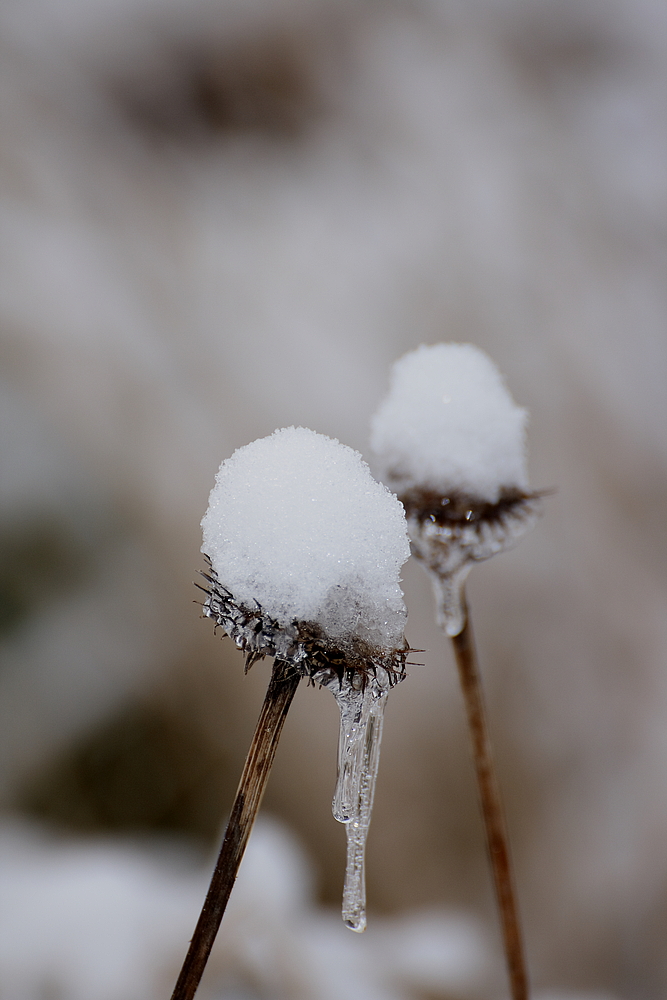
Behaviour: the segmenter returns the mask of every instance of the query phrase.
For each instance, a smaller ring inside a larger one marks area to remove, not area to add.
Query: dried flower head
[[[356,687],[364,687],[370,677],[382,690],[387,690],[403,679],[409,647],[405,639],[402,646],[391,650],[371,645],[363,639],[352,635],[333,642],[318,623],[293,621],[283,624],[266,613],[258,602],[251,608],[237,603],[230,591],[219,583],[213,569],[201,574],[207,582],[203,613],[214,621],[246,656],[246,671],[257,661],[268,655],[286,662],[302,676],[321,685],[342,684],[344,680]]]
[[[301,675],[329,688],[337,699],[341,716],[338,777],[333,806],[334,816],[346,826],[348,849],[343,901],[343,920],[349,928],[361,932],[366,926],[364,859],[366,838],[370,822],[387,693],[404,675],[408,646],[402,633],[407,615],[400,586],[399,570],[410,553],[403,507],[387,488],[376,482],[359,454],[333,440],[305,429],[291,427],[242,448],[221,465],[202,526],[204,541],[202,548],[209,561],[204,609],[246,655],[246,669],[265,655],[274,657],[274,670],[296,684]],[[258,769],[253,760],[249,773]]]
[[[472,345],[440,344],[430,347],[423,346],[400,359],[393,367],[390,390],[373,419],[371,441],[383,481],[396,491],[405,508],[413,552],[431,572],[438,600],[440,622],[450,635],[456,635],[464,625],[460,590],[471,565],[510,547],[533,525],[540,511],[542,494],[528,491],[525,448],[526,411],[515,405],[496,367],[482,351]]]
[[[363,684],[370,675],[383,678],[386,686],[399,680],[404,670],[406,647],[403,631],[407,615],[400,585],[400,569],[410,552],[403,508],[386,487],[375,481],[361,455],[337,441],[301,427],[290,427],[239,449],[221,465],[202,524],[205,539],[202,548],[210,563],[205,611],[245,653],[248,666],[265,655],[279,658],[320,683],[358,673]]]
[[[483,352],[471,345],[441,344],[430,347],[423,346],[399,360],[393,368],[390,391],[373,419],[371,441],[384,481],[395,489],[405,507],[413,551],[429,571],[436,596],[438,622],[452,639],[472,742],[476,776],[500,916],[513,1000],[528,1000],[528,983],[508,841],[494,768],[473,637],[463,587],[470,566],[512,545],[533,523],[541,506],[539,494],[528,492],[525,447],[526,411],[516,406],[495,366]]]

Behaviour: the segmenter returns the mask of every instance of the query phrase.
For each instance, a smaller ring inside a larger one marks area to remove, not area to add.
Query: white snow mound
[[[497,368],[485,353],[474,345],[449,343],[421,347],[398,360],[393,367],[389,392],[373,418],[371,428],[371,447],[376,457],[380,478],[400,494],[412,488],[432,489],[446,496],[457,491],[491,503],[497,502],[502,488],[527,489],[525,438],[527,411],[514,403]]]
[[[318,623],[331,639],[363,639],[386,652],[402,646],[406,614],[400,583],[399,570],[410,554],[403,507],[385,486],[375,481],[360,454],[330,438],[301,427],[289,427],[239,449],[221,464],[203,521],[203,552],[209,557],[219,582],[232,592],[236,602],[254,608],[256,600],[267,614],[285,625],[295,620]]]

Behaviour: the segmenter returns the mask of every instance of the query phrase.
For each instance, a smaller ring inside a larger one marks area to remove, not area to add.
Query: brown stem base
[[[172,995],[172,1000],[192,1000],[199,984],[233,887],[252,827],[258,811],[272,765],[282,728],[300,679],[298,672],[283,662],[276,659],[271,678],[242,774],[218,859],[209,889],[180,974]]]
[[[452,638],[473,746],[474,761],[488,848],[501,920],[505,951],[513,1000],[527,1000],[529,993],[517,905],[513,884],[511,861],[500,796],[494,770],[490,740],[487,726],[473,635],[467,608],[464,597],[465,624],[461,632]]]

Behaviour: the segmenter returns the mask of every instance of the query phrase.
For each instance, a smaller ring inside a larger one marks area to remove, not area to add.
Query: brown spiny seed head
[[[452,493],[445,496],[432,489],[412,489],[398,495],[405,508],[407,517],[414,517],[420,521],[428,521],[443,526],[479,524],[503,524],[515,518],[520,518],[539,511],[539,502],[547,491],[525,492],[514,487],[501,490],[498,500],[494,503],[461,493]]]
[[[411,649],[406,641],[403,648],[387,651],[373,646],[358,637],[351,636],[347,639],[332,641],[317,623],[293,621],[286,624],[280,623],[266,613],[257,601],[254,608],[239,604],[231,592],[220,583],[209,562],[209,570],[202,573],[207,585],[201,588],[207,596],[203,604],[203,614],[212,619],[246,656],[246,671],[258,660],[270,655],[289,664],[314,683],[329,685],[336,679],[340,682],[345,678],[353,683],[355,687],[364,687],[370,678],[377,680],[382,687],[390,688],[404,678],[407,657]]]
[[[461,493],[441,494],[431,489],[412,489],[398,495],[405,508],[412,548],[416,557],[424,561],[428,568],[440,575],[452,573],[466,563],[483,560],[510,547],[534,524],[542,509],[542,497],[549,491],[525,492],[515,488],[505,488],[495,503]]]

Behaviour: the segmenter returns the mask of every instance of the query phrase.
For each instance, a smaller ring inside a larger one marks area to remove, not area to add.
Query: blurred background
[[[268,678],[268,662],[243,675],[242,658],[200,618],[193,582],[202,566],[199,525],[219,462],[248,441],[293,423],[308,426],[367,453],[368,426],[396,357],[424,342],[471,341],[491,353],[518,402],[530,409],[531,482],[556,489],[537,528],[515,550],[473,570],[469,590],[513,847],[532,980],[542,999],[657,1000],[667,994],[667,268],[667,7],[659,0],[98,0],[2,0],[0,7],[0,857],[0,1000],[150,1000],[168,996],[191,934]],[[339,924],[345,836],[330,814],[337,739],[336,705],[328,692],[302,686],[287,722],[259,825],[201,994],[213,1000],[455,1000],[506,996],[505,978],[461,704],[449,649],[433,624],[429,582],[417,565],[404,573],[410,644],[426,651],[390,700],[368,857],[369,932],[357,938]]]

